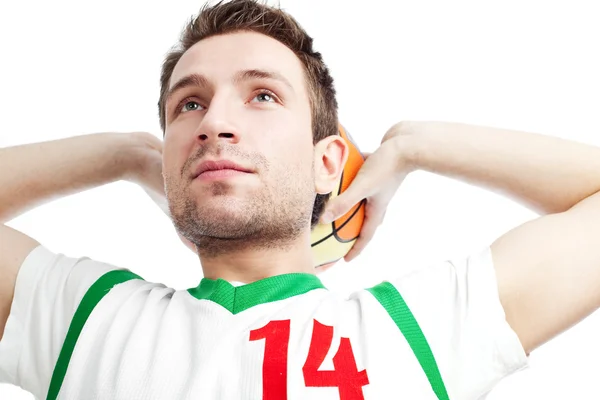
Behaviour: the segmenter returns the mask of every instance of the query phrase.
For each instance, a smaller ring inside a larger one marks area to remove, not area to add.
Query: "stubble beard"
[[[277,249],[284,250],[291,247],[309,226],[314,199],[310,200],[310,194],[298,186],[289,185],[284,189],[279,188],[276,193],[269,191],[264,191],[242,201],[226,195],[229,190],[228,184],[221,182],[212,182],[209,195],[223,199],[217,207],[216,199],[211,199],[211,205],[202,202],[191,194],[188,186],[183,192],[175,195],[170,203],[171,212],[174,224],[179,233],[198,247],[198,253],[201,258],[214,258],[227,254],[231,254],[251,249]]]

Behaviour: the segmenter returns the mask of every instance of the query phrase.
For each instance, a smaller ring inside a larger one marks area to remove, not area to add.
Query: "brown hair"
[[[319,52],[314,51],[312,46],[313,40],[298,23],[295,19],[281,9],[262,4],[257,0],[232,0],[228,2],[222,0],[212,6],[204,5],[197,16],[192,18],[183,30],[178,44],[167,54],[161,70],[160,85],[160,97],[158,102],[160,125],[164,133],[166,127],[165,106],[166,96],[174,68],[184,53],[198,42],[208,37],[240,31],[252,31],[266,35],[282,43],[294,52],[304,66],[311,110],[313,138],[314,144],[328,136],[338,134],[337,102],[332,78]],[[315,200],[311,222],[312,227],[316,224],[330,195],[318,195]]]

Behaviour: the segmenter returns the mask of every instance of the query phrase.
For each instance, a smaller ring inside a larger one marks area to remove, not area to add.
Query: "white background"
[[[600,27],[596,3],[579,1],[400,1],[382,0],[358,1],[284,0],[280,4],[294,15],[315,39],[316,48],[322,52],[336,80],[341,120],[364,151],[373,151],[388,127],[400,120],[445,120],[540,132],[600,146],[600,123],[597,118],[600,107]],[[174,44],[185,21],[200,8],[201,1],[105,0],[101,2],[55,0],[51,2],[36,0],[0,2],[0,117],[0,147],[42,141],[95,132],[145,130],[160,136],[156,108],[160,63],[165,52]],[[373,243],[356,262],[341,264],[321,277],[327,287],[344,293],[376,283],[411,269],[451,257],[465,255],[491,243],[498,235],[536,216],[514,203],[489,192],[420,171],[410,176],[397,194]],[[74,256],[84,255],[131,269],[146,279],[181,289],[196,286],[202,276],[198,260],[180,244],[170,223],[138,187],[123,181],[50,203],[8,223],[55,251]],[[598,399],[600,317],[597,313],[531,355],[531,367],[504,380],[488,399]],[[14,387],[0,384],[0,399],[31,400],[31,396]]]

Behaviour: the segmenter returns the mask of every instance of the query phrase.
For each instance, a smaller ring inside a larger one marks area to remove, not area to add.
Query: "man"
[[[336,184],[348,150],[336,134],[337,114],[331,78],[309,39],[285,14],[245,0],[206,8],[184,34],[182,48],[168,56],[163,68],[160,111],[165,146],[142,132],[128,135],[101,134],[2,150],[0,170],[20,172],[1,175],[0,214],[4,221],[47,199],[125,178],[142,184],[155,198],[161,192],[163,171],[169,211],[180,234],[195,245],[205,277],[198,287],[178,292],[108,264],[54,254],[34,240],[5,226],[0,233],[0,260],[3,337],[0,343],[0,379],[47,398],[124,398],[128,399],[203,398],[325,399],[436,398],[476,399],[484,395],[503,377],[527,364],[525,355],[598,307],[600,251],[595,246],[600,215],[599,149],[537,135],[443,123],[402,123],[391,127],[378,150],[369,157],[352,186],[323,212],[324,198]],[[309,240],[310,229],[320,216],[332,219],[363,198],[368,198],[367,221],[349,260],[360,252],[382,219],[388,203],[407,173],[419,169],[442,173],[505,192],[548,215],[509,232],[480,253],[461,261],[445,262],[357,293],[345,301],[326,291],[313,274]]]

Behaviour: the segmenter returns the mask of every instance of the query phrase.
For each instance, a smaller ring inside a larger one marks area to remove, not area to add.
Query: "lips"
[[[208,160],[199,164],[196,168],[193,175],[193,179],[208,171],[228,170],[232,170],[249,173],[252,173],[253,171],[249,169],[239,165],[229,160]]]

